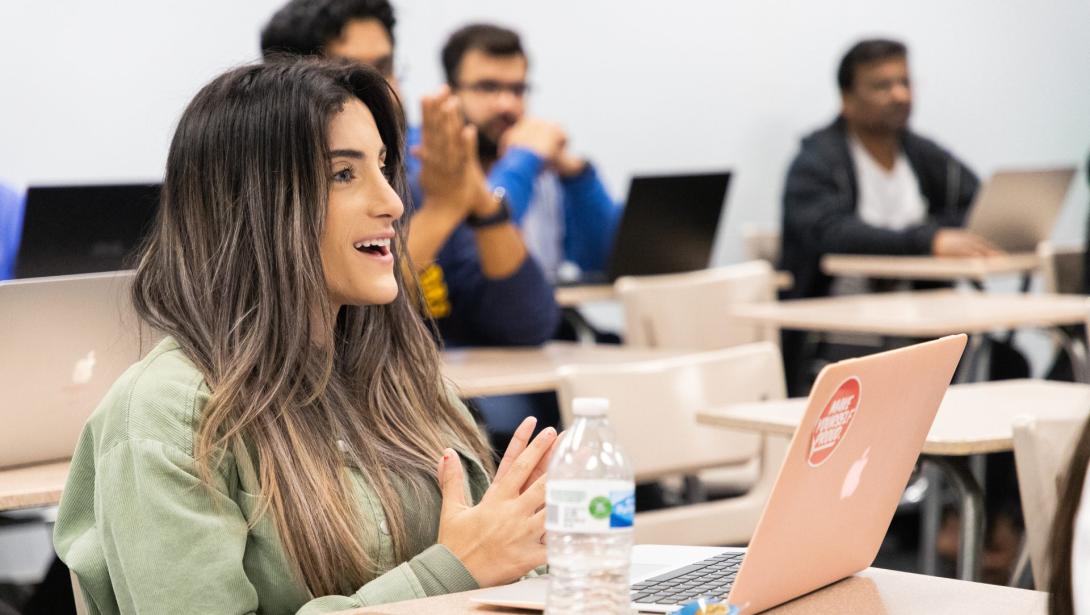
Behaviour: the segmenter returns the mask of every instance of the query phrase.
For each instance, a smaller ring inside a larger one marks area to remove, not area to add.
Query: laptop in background
[[[709,264],[731,176],[730,171],[701,174],[649,176],[637,176],[632,179],[606,271],[610,283],[623,276],[665,274],[705,269]]]
[[[1034,252],[1040,242],[1050,238],[1076,170],[1073,166],[1046,170],[1018,170],[998,171],[981,187],[974,200],[967,218],[966,229],[990,241],[999,248],[1009,253]]]
[[[22,236],[15,266],[15,278],[28,278],[123,270],[133,266],[128,259],[150,228],[159,204],[160,184],[129,184],[125,185],[31,186],[27,192]]]
[[[561,281],[560,286],[613,283],[620,276],[676,273],[703,269],[709,266],[719,223],[724,206],[731,175],[729,171],[701,174],[638,176],[632,179],[604,272],[585,272],[575,280]]]
[[[657,545],[638,545],[633,549],[631,572],[633,606],[641,611],[665,613],[702,595],[725,596],[746,615],[761,612],[856,573],[872,565],[966,344],[966,335],[956,335],[912,346],[828,365],[820,373],[812,389],[805,412],[791,442],[748,549]],[[487,604],[541,610],[544,606],[547,577],[536,577],[476,594],[472,599]]]
[[[133,272],[119,272],[0,282],[0,389],[3,393],[0,404],[0,468],[65,459],[72,455],[84,423],[115,380],[157,341],[139,321],[129,298]]]

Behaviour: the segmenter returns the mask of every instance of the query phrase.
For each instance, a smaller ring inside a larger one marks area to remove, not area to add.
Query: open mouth
[[[383,239],[374,239],[361,241],[354,244],[354,248],[360,252],[377,256],[385,256],[390,255],[391,241],[388,237]]]

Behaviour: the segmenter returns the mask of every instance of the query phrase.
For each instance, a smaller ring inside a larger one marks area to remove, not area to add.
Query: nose
[[[380,218],[388,218],[395,221],[401,218],[404,212],[404,205],[399,195],[389,183],[385,179],[380,183],[381,188],[374,194],[370,200],[369,212],[373,217]]]
[[[893,87],[892,94],[894,100],[899,103],[907,103],[911,101],[911,88],[906,84],[897,84]]]
[[[503,113],[510,113],[516,110],[520,102],[520,97],[508,90],[503,90],[498,93],[495,101],[496,111]]]

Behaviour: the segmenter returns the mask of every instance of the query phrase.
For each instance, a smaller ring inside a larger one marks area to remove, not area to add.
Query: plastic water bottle
[[[546,492],[547,553],[550,577],[545,611],[546,615],[590,614],[601,615],[631,613],[629,572],[635,508],[633,471],[617,444],[606,417],[609,401],[601,398],[577,398],[572,402],[576,422],[568,428],[549,465]]]

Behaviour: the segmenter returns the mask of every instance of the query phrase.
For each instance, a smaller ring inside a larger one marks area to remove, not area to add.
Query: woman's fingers
[[[499,489],[508,497],[518,496],[530,475],[542,459],[551,449],[556,439],[556,432],[554,428],[548,427],[539,433],[527,447],[508,467],[507,471],[501,480],[496,480],[493,484],[493,488]]]
[[[536,418],[531,416],[524,419],[515,431],[499,465],[493,481],[498,481],[505,475],[510,466],[528,445],[537,422]]]
[[[561,432],[554,440],[546,454],[542,456],[538,463],[532,471],[523,486],[524,490],[528,484],[532,484],[546,473],[553,453],[566,432]]]
[[[545,502],[546,488],[546,483],[547,477],[543,475],[528,485],[518,497],[518,502],[524,509],[535,513],[542,510]]]

